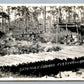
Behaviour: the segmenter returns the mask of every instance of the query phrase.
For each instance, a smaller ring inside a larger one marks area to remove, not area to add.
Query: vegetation
[[[83,41],[83,27],[82,27],[84,23],[83,24],[84,14],[84,9],[83,11],[84,7],[82,6],[7,6],[7,10],[5,12],[3,10],[4,9],[2,5],[1,8],[1,9],[4,13],[4,15],[1,13],[0,14],[2,17],[2,22],[1,26],[3,31],[6,32],[13,32],[13,35],[18,41],[20,37],[21,38],[24,40],[26,39],[27,41],[28,37],[26,36],[28,36],[30,32],[39,33],[37,34],[41,33],[45,39],[44,33],[48,33],[49,32],[54,35],[56,39],[55,38],[55,42],[59,42],[59,41],[62,37],[63,36],[72,34],[74,31],[78,36],[79,34],[79,38],[82,43]],[[71,24],[71,27],[76,26],[73,29],[69,27],[69,24]],[[60,25],[58,24],[62,24],[62,26]],[[5,13],[6,12],[7,12],[7,14]],[[7,18],[8,16],[8,20]],[[51,42],[51,39],[50,40]]]
[[[5,8],[2,6],[0,6],[1,8],[0,10],[3,12],[0,12],[1,20],[1,26],[0,41],[1,39],[0,46],[0,55],[13,54],[19,54],[28,53],[26,54],[33,52],[31,53],[36,53],[44,51],[45,47],[43,47],[40,45],[44,43],[57,43],[71,45],[77,44],[81,44],[83,43],[84,35],[83,36],[84,32],[83,29],[84,25],[81,24],[83,24],[84,14],[84,7],[82,6],[7,6],[6,10],[2,10]],[[58,51],[62,48],[57,47],[59,46],[55,46],[48,49],[47,48],[47,52],[54,51]],[[28,45],[23,45],[24,42],[28,43],[26,44]],[[76,36],[75,38],[73,37]],[[41,44],[39,44],[40,42]],[[74,26],[76,27],[73,27]]]

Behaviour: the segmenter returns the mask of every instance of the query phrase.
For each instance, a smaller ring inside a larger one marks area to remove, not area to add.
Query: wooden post
[[[65,44],[67,45],[68,35],[67,23],[66,24],[66,36],[65,40],[66,40]]]
[[[66,33],[68,34],[67,22],[66,25]]]
[[[61,70],[59,73],[59,77],[62,78],[61,74]]]
[[[79,26],[80,30],[80,42],[83,43],[83,38],[82,34],[81,30],[82,32],[81,26]]]
[[[76,26],[77,36],[79,34],[78,27],[77,23]]]
[[[59,24],[57,24],[57,30],[56,34],[57,32],[56,37],[56,43],[58,43],[58,34]]]

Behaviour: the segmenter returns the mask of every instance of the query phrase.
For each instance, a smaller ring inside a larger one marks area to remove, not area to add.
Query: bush
[[[49,48],[48,47],[47,52],[58,51],[62,49],[58,46],[53,47],[55,46],[51,47],[53,48]]]

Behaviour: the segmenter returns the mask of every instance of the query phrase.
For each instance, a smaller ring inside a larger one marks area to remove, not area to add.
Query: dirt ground
[[[10,65],[15,65],[21,63],[33,62],[47,60],[51,60],[57,58],[62,59],[71,58],[80,57],[84,56],[84,45],[80,46],[79,45],[77,46],[70,46],[62,45],[58,44],[57,46],[61,47],[62,49],[59,51],[45,52],[47,51],[43,52],[35,53],[26,54],[22,54],[18,55],[19,54],[15,55],[12,55],[14,54],[10,55],[0,56],[0,66],[8,65],[12,66]]]

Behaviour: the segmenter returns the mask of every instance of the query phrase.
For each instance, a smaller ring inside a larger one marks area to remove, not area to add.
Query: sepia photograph
[[[47,80],[51,81],[58,80],[84,80],[84,4],[4,4],[0,4],[0,80],[32,80],[30,81],[37,80]]]

